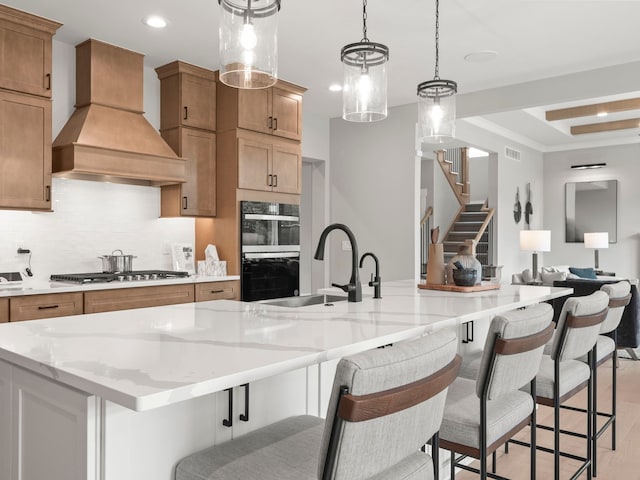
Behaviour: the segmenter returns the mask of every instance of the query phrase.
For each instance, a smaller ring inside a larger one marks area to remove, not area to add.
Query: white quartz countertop
[[[279,307],[266,304],[221,300],[4,324],[0,324],[0,358],[65,384],[135,410],[146,410],[167,405],[379,346],[407,339],[441,328],[452,327],[463,322],[486,318],[497,313],[570,294],[572,289],[560,288],[504,285],[498,290],[466,294],[419,290],[413,281],[383,283],[381,300],[366,297],[359,303],[339,301],[329,306],[319,305],[296,308]]]
[[[23,280],[22,282],[14,283],[0,283],[0,298],[6,297],[57,293],[78,292],[97,290],[128,288],[151,286],[169,285],[239,280],[240,276],[202,276],[194,275],[189,277],[177,278],[171,278],[156,280],[126,281],[102,282],[80,284],[54,281]]]

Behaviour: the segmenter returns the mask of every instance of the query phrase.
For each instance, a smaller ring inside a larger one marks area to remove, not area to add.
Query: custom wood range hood
[[[76,46],[76,109],[53,143],[53,172],[56,176],[158,186],[185,182],[185,160],[177,156],[154,128],[143,116],[143,55],[95,40],[90,39]]]

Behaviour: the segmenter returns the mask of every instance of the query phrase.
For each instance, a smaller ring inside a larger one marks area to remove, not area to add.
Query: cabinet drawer
[[[195,284],[195,302],[224,299],[239,299],[239,281],[226,281],[203,283]]]
[[[179,285],[144,287],[134,287],[130,288],[85,292],[84,299],[84,310],[85,314],[147,307],[194,302],[194,291],[193,284],[186,284],[184,285]]]
[[[9,299],[0,299],[0,323],[5,323],[9,321]]]
[[[64,316],[71,315],[78,315],[83,313],[83,295],[80,291],[76,293],[67,293],[36,295],[11,298],[9,302],[9,317],[11,322]]]

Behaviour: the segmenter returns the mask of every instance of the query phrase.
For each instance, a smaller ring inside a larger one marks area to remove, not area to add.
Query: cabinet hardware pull
[[[270,116],[268,118],[268,128],[271,129],[273,128],[273,118],[274,117]]]
[[[464,324],[465,326],[465,334],[462,343],[472,343],[474,340],[474,321],[469,321]]]
[[[267,186],[273,186],[273,176],[272,174],[268,174],[267,177]]]
[[[249,384],[247,383],[242,385],[245,389],[245,403],[244,414],[240,414],[239,419],[244,422],[248,422],[249,420]]]
[[[273,187],[277,187],[278,185],[278,175],[273,175],[274,181]]]
[[[47,305],[45,306],[38,306],[39,311],[40,310],[53,309],[59,308],[59,305]]]
[[[183,210],[186,210],[188,207],[188,201],[187,196],[183,196]]]
[[[229,393],[228,394],[228,417],[227,419],[223,419],[222,423],[224,427],[229,427],[229,428],[233,426],[233,388],[229,388],[224,390]]]
[[[184,115],[183,119],[186,120],[188,119],[188,106],[184,106]]]
[[[48,184],[46,187],[45,185],[45,200],[46,202],[50,202],[51,200],[51,188]]]
[[[47,73],[45,76],[46,81],[46,85],[45,89],[47,90],[51,90],[52,85],[51,78],[51,73]]]
[[[274,131],[278,129],[278,119],[274,117],[273,122],[273,129]]]
[[[211,294],[215,294],[224,293],[224,290],[211,290],[210,292]]]

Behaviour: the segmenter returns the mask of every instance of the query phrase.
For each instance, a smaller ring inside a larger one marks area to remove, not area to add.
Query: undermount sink
[[[261,303],[271,305],[295,308],[295,307],[299,307],[322,304],[331,304],[335,302],[348,300],[346,296],[334,295],[318,294],[314,295],[296,296],[263,301],[259,302]]]

